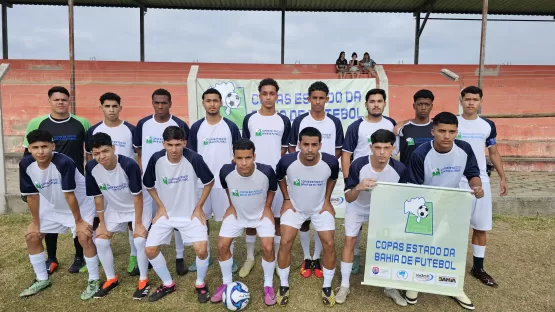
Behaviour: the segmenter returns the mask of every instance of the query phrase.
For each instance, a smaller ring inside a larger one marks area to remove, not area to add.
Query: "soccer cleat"
[[[344,287],[340,286],[342,287],[337,287],[335,290],[336,294],[335,297],[336,303],[342,304],[343,303],[346,301],[347,297],[350,293],[350,291],[349,287]]]
[[[57,259],[53,258],[55,259],[48,259],[45,261],[46,269],[48,274],[52,274],[57,268],[59,264],[57,260]]]
[[[243,278],[249,275],[255,264],[254,260],[248,259],[247,259],[239,272],[239,276],[242,278]]]
[[[141,280],[138,282],[138,286],[136,290],[133,295],[133,299],[136,300],[140,300],[145,297],[148,296],[150,289],[150,285],[147,278],[147,280]]]
[[[189,270],[188,269],[185,265],[184,260],[185,259],[179,258],[181,259],[176,259],[176,272],[179,276],[183,276],[187,274]]]
[[[286,306],[288,303],[290,294],[289,287],[282,286],[279,288],[279,292],[276,295],[276,301],[279,306]]]
[[[195,289],[197,293],[197,298],[199,303],[204,303],[208,302],[210,298],[210,294],[208,288],[204,283],[202,286],[203,287],[195,286]]]
[[[94,298],[102,298],[106,296],[110,291],[119,285],[119,279],[117,275],[116,276],[116,277],[112,279],[106,281],[98,291],[94,294]]]
[[[328,307],[332,307],[334,306],[336,301],[335,299],[335,295],[331,287],[324,287],[326,288],[322,288],[322,294],[321,292],[322,300],[323,304]]]
[[[385,296],[391,298],[397,305],[402,306],[407,306],[407,301],[401,295],[398,289],[391,289],[385,288],[384,291]]]
[[[100,289],[100,281],[96,280],[89,280],[87,285],[86,289],[82,292],[81,297],[82,300],[88,300],[92,298]]]
[[[488,273],[483,270],[476,270],[473,268],[470,272],[472,276],[478,279],[479,280],[484,284],[491,287],[498,287],[498,285],[494,279]]]
[[[308,278],[310,277],[312,273],[311,268],[312,270],[312,260],[308,259],[306,259],[302,262],[304,263],[301,265],[300,273],[304,278]]]
[[[417,291],[407,290],[405,294],[405,299],[407,303],[413,305],[417,304],[418,300],[418,293]]]
[[[227,286],[226,284],[223,284],[218,287],[213,295],[210,299],[211,302],[214,303],[218,303],[222,301],[223,294]]]
[[[464,294],[460,296],[453,296],[452,298],[462,307],[468,310],[474,310],[475,308],[475,307],[471,301],[466,295],[467,294]]]
[[[36,280],[26,289],[22,291],[19,295],[21,297],[26,297],[34,295],[47,288],[51,286],[51,283],[49,279],[48,280],[44,280],[42,281]]]
[[[358,274],[360,269],[360,255],[355,255],[354,258],[351,274]]]
[[[176,288],[176,284],[175,281],[169,286],[161,285],[156,289],[154,293],[150,295],[148,299],[150,303],[161,299],[167,295],[173,292],[175,292]]]
[[[135,256],[130,256],[128,265],[127,270],[128,274],[131,276],[136,276],[140,275],[140,272],[138,266],[137,257]]]
[[[78,273],[84,268],[85,271],[83,272],[86,272],[86,264],[84,259],[80,257],[75,257],[73,262],[69,269],[68,268],[69,273]]]
[[[265,305],[270,306],[275,305],[276,303],[276,298],[275,296],[273,287],[269,286],[265,286],[267,287],[264,287],[264,301]]]
[[[192,262],[194,263],[192,264],[188,267],[188,271],[191,272],[195,272],[197,271],[196,262]],[[209,258],[209,267],[212,266],[213,263],[211,258]],[[236,271],[232,271],[234,274],[237,270],[236,265],[234,260],[235,270]]]
[[[319,259],[317,259],[312,261],[312,270],[314,274],[317,278],[323,278],[323,272],[321,264]]]

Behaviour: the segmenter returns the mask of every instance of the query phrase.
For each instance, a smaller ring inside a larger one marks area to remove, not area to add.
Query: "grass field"
[[[171,271],[177,282],[177,291],[158,302],[134,301],[130,298],[136,286],[136,277],[128,277],[125,270],[129,254],[129,248],[126,234],[115,234],[112,244],[116,263],[116,273],[120,275],[120,286],[110,293],[109,297],[83,302],[78,298],[87,280],[87,274],[70,274],[66,272],[73,259],[73,244],[69,235],[60,236],[58,255],[60,266],[51,278],[54,286],[31,298],[19,299],[18,294],[32,282],[34,275],[27,254],[23,234],[30,219],[29,215],[0,216],[0,239],[2,251],[0,255],[0,311],[207,311],[226,311],[221,304],[198,304],[193,288],[195,273],[190,273],[183,277],[175,277],[174,260],[175,252],[172,246],[167,246],[163,251]],[[535,218],[495,217],[494,228],[488,238],[488,248],[486,254],[486,269],[499,283],[500,287],[496,289],[486,287],[468,275],[465,281],[465,290],[476,306],[478,311],[555,311],[555,246],[553,242],[555,237],[555,219]],[[346,303],[332,307],[337,311],[464,311],[451,299],[443,296],[420,294],[418,305],[404,308],[398,307],[389,299],[385,298],[380,288],[359,285],[363,277],[362,272],[351,277],[351,294]],[[315,278],[305,279],[300,276],[297,268],[302,260],[302,252],[297,240],[292,257],[293,263],[290,280],[292,297],[286,311],[325,311],[319,299],[321,280]],[[256,266],[248,277],[240,280],[250,287],[252,300],[246,311],[258,311],[281,308],[276,306],[267,308],[262,301],[262,272],[259,253],[257,249]],[[339,256],[343,243],[343,231],[342,220],[337,220],[337,267],[333,287],[340,286]],[[207,282],[212,292],[222,282],[218,264],[215,260],[208,273]],[[245,259],[244,238],[238,238],[235,247],[237,262],[241,265]],[[217,229],[214,223],[211,237],[213,258],[216,253]],[[149,274],[152,286],[157,287],[160,282],[152,270]],[[194,259],[191,247],[186,247],[186,262],[191,263]],[[467,268],[470,268],[472,256],[469,251]],[[361,250],[364,258],[365,243],[362,243]],[[274,285],[279,285],[278,277],[274,277]]]

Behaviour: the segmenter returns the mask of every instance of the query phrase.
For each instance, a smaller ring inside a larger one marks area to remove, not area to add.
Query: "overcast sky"
[[[281,12],[254,12],[163,10],[149,9],[145,17],[146,61],[257,63],[280,63],[280,26]],[[286,24],[285,61],[291,63],[313,64],[334,63],[340,51],[345,51],[349,57],[352,52],[357,52],[360,58],[366,50],[379,63],[413,63],[415,21],[411,14],[331,13],[286,13]],[[75,43],[77,59],[115,60],[136,61],[140,60],[139,43],[139,9],[89,8],[75,7]],[[9,58],[17,59],[68,59],[68,32],[67,7],[35,6],[15,6],[8,10]],[[486,64],[555,64],[555,23],[535,22],[488,22]],[[420,64],[436,63],[470,64],[479,62],[480,22],[476,21],[449,21],[429,20],[420,41]],[[438,15],[434,17],[454,17],[477,18],[482,16],[464,15]],[[490,16],[490,18],[520,18],[513,16]],[[519,17],[526,20],[535,17]]]

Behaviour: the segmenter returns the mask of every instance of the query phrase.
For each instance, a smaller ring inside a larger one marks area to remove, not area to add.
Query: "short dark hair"
[[[187,139],[185,131],[181,128],[177,126],[169,126],[164,130],[163,135],[163,139],[164,141],[177,140],[185,140]]]
[[[155,90],[152,95],[152,100],[155,95],[164,95],[168,97],[168,101],[171,102],[171,93],[165,89],[160,88],[160,89]]]
[[[462,98],[467,94],[478,94],[480,97],[481,100],[483,96],[483,92],[481,88],[474,86],[468,86],[461,91],[461,98]]]
[[[217,94],[221,102],[222,98],[222,96],[220,92],[217,89],[213,88],[209,88],[203,92],[202,96],[202,100],[206,99],[205,98],[205,95],[210,94]]]
[[[352,55],[352,57],[355,56],[359,57],[358,56],[356,52],[353,52]]]
[[[329,89],[327,85],[324,82],[320,81],[316,81],[309,86],[308,91],[308,95],[310,96],[312,92],[317,91],[323,91],[327,96],[329,93]]]
[[[396,137],[395,135],[392,131],[384,129],[380,129],[376,131],[371,135],[371,140],[372,144],[379,143],[391,143],[391,145],[394,145],[396,141]]]
[[[109,146],[111,147],[113,145],[111,137],[107,134],[102,132],[98,132],[92,136],[89,142],[91,146],[91,148],[99,148],[103,146]]]
[[[322,138],[321,132],[316,128],[314,127],[307,127],[300,131],[299,136],[299,141],[301,141],[303,136],[314,137],[318,137],[318,141],[321,142]]]
[[[55,86],[51,88],[50,88],[48,92],[48,96],[49,98],[55,93],[62,93],[70,97],[70,93],[69,92],[65,87],[59,86]]]
[[[385,90],[376,88],[374,89],[372,89],[367,92],[365,98],[365,102],[368,102],[369,97],[372,95],[379,94],[383,96],[384,101],[386,101],[386,94]]]
[[[249,139],[245,138],[242,138],[238,140],[233,144],[233,152],[235,155],[235,151],[238,150],[252,150],[254,155],[255,150],[255,146],[253,142]]]
[[[99,100],[100,100],[100,104],[103,105],[103,103],[107,100],[109,100],[116,101],[120,106],[121,102],[121,98],[120,96],[116,94],[111,92],[107,92],[102,95]]]
[[[34,130],[30,132],[29,132],[26,137],[29,145],[34,143],[37,142],[42,142],[53,143],[53,137],[51,133],[47,131],[41,130]]]
[[[272,78],[266,78],[262,80],[261,80],[258,87],[258,91],[260,92],[262,87],[267,85],[274,86],[276,90],[276,94],[279,90],[279,86],[277,82],[277,81]]]
[[[427,99],[431,99],[432,103],[433,102],[435,98],[433,94],[430,90],[425,89],[421,89],[414,94],[413,99],[415,103],[419,98]]]
[[[458,128],[458,121],[457,117],[453,114],[449,112],[441,112],[434,116],[433,118],[433,125],[436,126],[441,123],[442,124],[453,124],[457,126]]]

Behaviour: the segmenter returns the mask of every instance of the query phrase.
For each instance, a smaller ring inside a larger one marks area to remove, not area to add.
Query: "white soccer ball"
[[[425,205],[421,205],[417,210],[417,217],[424,218],[426,218],[428,215],[428,207]]]
[[[227,107],[234,108],[238,108],[240,105],[241,104],[241,100],[239,96],[236,92],[231,92],[229,93],[228,93],[224,100]]]
[[[244,309],[248,304],[250,299],[250,295],[248,287],[244,284],[240,282],[232,282],[226,286],[226,288],[223,293],[222,300],[224,307],[231,311],[239,311]]]

